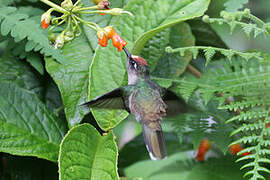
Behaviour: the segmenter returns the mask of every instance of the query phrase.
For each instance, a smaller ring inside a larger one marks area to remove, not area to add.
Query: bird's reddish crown
[[[145,59],[139,56],[132,55],[132,59],[139,63],[139,64],[143,65],[148,66],[148,65]]]

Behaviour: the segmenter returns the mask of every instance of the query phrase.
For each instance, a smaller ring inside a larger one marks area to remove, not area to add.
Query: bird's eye
[[[133,60],[130,61],[131,66],[135,69],[137,69],[137,63]]]

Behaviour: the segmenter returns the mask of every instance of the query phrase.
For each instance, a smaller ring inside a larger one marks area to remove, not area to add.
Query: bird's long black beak
[[[131,58],[131,53],[125,48],[127,47],[123,47],[124,52],[125,52],[127,57],[130,58]]]

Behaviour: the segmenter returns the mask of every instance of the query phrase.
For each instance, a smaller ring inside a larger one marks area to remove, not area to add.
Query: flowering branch
[[[85,13],[89,14],[100,13],[101,15],[106,14],[117,15],[128,14],[134,16],[129,12],[119,8],[110,9],[110,4],[108,0],[92,0],[97,5],[88,7],[83,7],[79,0],[75,4],[70,0],[64,0],[60,6],[54,3],[49,0],[42,0],[40,1],[50,6],[51,8],[41,16],[41,26],[44,30],[49,27],[51,21],[53,25],[49,30],[49,40],[54,43],[54,48],[62,48],[66,42],[73,40],[77,36],[81,35],[81,29],[80,24],[83,24],[88,27],[97,32],[97,36],[99,40],[100,45],[104,47],[107,46],[107,41],[112,38],[113,45],[118,48],[120,52],[127,43],[117,34],[111,26],[103,28],[99,27],[99,25],[93,22],[83,20],[80,16]],[[66,21],[66,28],[56,36],[53,31],[56,26],[63,25]],[[54,10],[63,14],[62,16],[54,18],[51,17],[51,14]]]

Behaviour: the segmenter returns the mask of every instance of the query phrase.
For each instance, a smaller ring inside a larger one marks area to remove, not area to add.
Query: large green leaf
[[[202,16],[205,11],[206,11],[209,4],[211,0],[198,0],[178,1],[172,0],[168,1],[164,0],[157,1],[144,1],[144,3],[140,2],[140,3],[144,4],[140,7],[144,9],[139,9],[139,12],[143,12],[135,17],[135,23],[138,18],[143,19],[148,14],[147,23],[151,24],[151,28],[144,28],[149,26],[144,23],[139,24],[144,31],[139,31],[139,36],[136,40],[133,49],[133,54],[139,54],[145,45],[151,37],[153,37],[156,33],[161,31],[166,28],[186,20],[192,19],[196,17]],[[151,14],[149,17],[148,13]],[[138,32],[136,29],[135,33]]]
[[[237,0],[239,1],[231,0],[227,0],[227,2],[223,5],[226,7],[226,11],[229,11],[234,12],[242,8],[243,8],[244,5],[248,3],[248,0]]]
[[[0,58],[0,81],[12,82],[23,88],[34,92],[39,95],[40,98],[43,94],[44,88],[42,85],[42,79],[43,77],[38,74],[34,73],[30,67],[27,64],[15,59],[14,57],[10,57],[7,55],[3,56],[5,57]]]
[[[89,65],[90,65],[93,53],[85,37],[86,36],[81,36],[77,38],[70,43],[65,45],[63,49],[63,55],[65,58],[65,64],[60,64],[55,61],[51,58],[46,58],[46,68],[47,70],[53,78],[57,85],[61,93],[62,98],[65,109],[66,117],[70,128],[81,121],[84,115],[88,113],[85,109],[80,108],[79,105],[87,101],[88,74],[89,70]]]
[[[153,73],[153,75],[160,77],[165,77],[167,78],[172,77],[177,77],[183,73],[185,72],[185,70],[189,63],[192,59],[192,55],[191,53],[187,53],[183,56],[180,55],[180,53],[167,53],[163,51],[163,55],[159,60],[157,65]],[[188,46],[194,46],[195,44],[195,39],[191,31],[190,26],[186,23],[181,23],[172,27],[170,33],[169,42],[166,46],[171,46],[172,48],[176,48]]]
[[[120,75],[125,71],[125,67],[122,63],[122,68],[120,68],[118,72],[114,71],[108,72],[107,74],[103,74],[103,61],[107,61],[106,60],[99,57],[104,55],[99,51],[99,47],[95,54],[93,61],[95,61],[95,63],[92,62],[90,70],[90,90],[89,94],[91,99],[106,92],[105,89],[110,90],[114,87],[118,87],[121,85],[115,83],[115,79],[119,80],[125,78],[124,77]],[[94,116],[98,123],[101,128],[106,131],[114,127],[118,124],[119,124],[121,120],[128,116],[127,112],[123,110],[114,110],[96,109],[92,109],[93,116]],[[121,64],[121,59],[120,57],[110,62],[109,66],[113,69],[116,69],[120,66],[118,66],[120,62]],[[99,69],[94,67],[99,66]],[[109,53],[113,53],[112,50],[111,52],[107,52]],[[99,62],[96,61],[101,61]]]
[[[165,159],[161,161],[156,161],[148,160],[140,161],[128,167],[124,170],[126,176],[129,178],[141,177],[141,178],[149,180],[158,180],[171,179],[176,180],[174,179],[179,179],[183,180],[186,179],[189,174],[189,170],[192,168],[193,164],[190,160],[190,156],[189,158],[187,152],[181,152],[172,155]]]
[[[80,179],[103,180],[115,180],[119,178],[117,172],[117,157],[118,155],[117,146],[114,140],[114,136],[112,132],[101,136],[95,128],[88,124],[83,124],[73,127],[68,133],[63,140],[61,144],[60,152],[59,157],[59,174],[60,180],[75,180]]]
[[[185,152],[181,152],[170,156],[165,160],[159,161],[150,161],[152,160],[145,161],[141,161],[134,164],[125,169],[125,175],[129,178],[138,177],[142,177],[143,179],[152,180],[174,179],[189,180],[207,180],[211,179],[218,180],[225,180],[229,179],[236,180],[243,179],[242,174],[240,170],[240,166],[235,163],[231,157],[222,157],[218,159],[211,159],[203,163],[196,163],[190,160],[191,158],[190,154]]]
[[[190,0],[186,1],[160,0],[155,1],[151,0],[147,1],[143,0],[132,0],[126,5],[125,10],[131,11],[136,17],[124,16],[113,18],[111,22],[115,29],[128,43],[127,48],[132,49],[136,54],[140,53],[143,47],[147,42],[150,39],[157,33],[168,27],[185,20],[194,18],[203,15],[204,11],[206,10],[210,0]],[[120,53],[109,43],[108,47],[97,49],[91,65],[91,72],[89,77],[90,81],[89,96],[90,99],[107,92],[124,84],[126,81],[125,72],[126,74],[125,65],[126,58],[123,52]],[[101,128],[105,130],[112,128],[127,115],[124,111],[103,111],[102,115],[94,109],[93,114],[101,126]],[[101,125],[105,122],[109,122],[104,124],[110,124],[110,127]],[[134,48],[134,43],[136,40],[136,45]],[[111,123],[111,119],[116,121]]]
[[[141,134],[128,143],[120,150],[119,155],[119,168],[123,168],[129,166],[134,163],[143,160],[149,160],[150,158],[144,140],[143,135]],[[166,145],[167,152],[169,156],[180,151],[191,149],[191,145],[189,144],[180,144],[178,139],[176,135],[172,133],[170,133],[164,132],[164,136]],[[133,153],[134,153],[138,154],[135,156],[131,156],[129,155]]]
[[[165,49],[169,44],[171,32],[171,28],[167,28],[153,36],[144,47],[141,53],[141,56],[148,60],[148,64],[150,68],[150,70],[152,73],[155,69],[158,63],[163,56],[165,52]]]
[[[229,180],[234,180],[247,179],[242,177],[243,174],[242,174],[240,170],[240,166],[235,163],[233,158],[228,157],[224,157],[226,158],[215,159],[211,159],[205,163],[199,163],[195,166],[194,166],[186,180],[196,180],[194,179],[207,180],[211,179],[218,180],[226,180],[231,179]]]
[[[66,124],[52,114],[38,98],[35,94],[19,87],[11,83],[5,83],[1,82],[0,85],[0,151],[9,153],[11,154],[27,156],[34,156],[53,161],[57,161],[59,146],[60,142],[66,131]]]
[[[226,44],[224,43],[220,37],[212,28],[209,24],[205,23],[199,19],[193,19],[195,20],[188,21],[188,23],[190,26],[193,34],[194,34],[196,41],[196,45],[199,46],[210,46],[222,48],[227,48]]]

